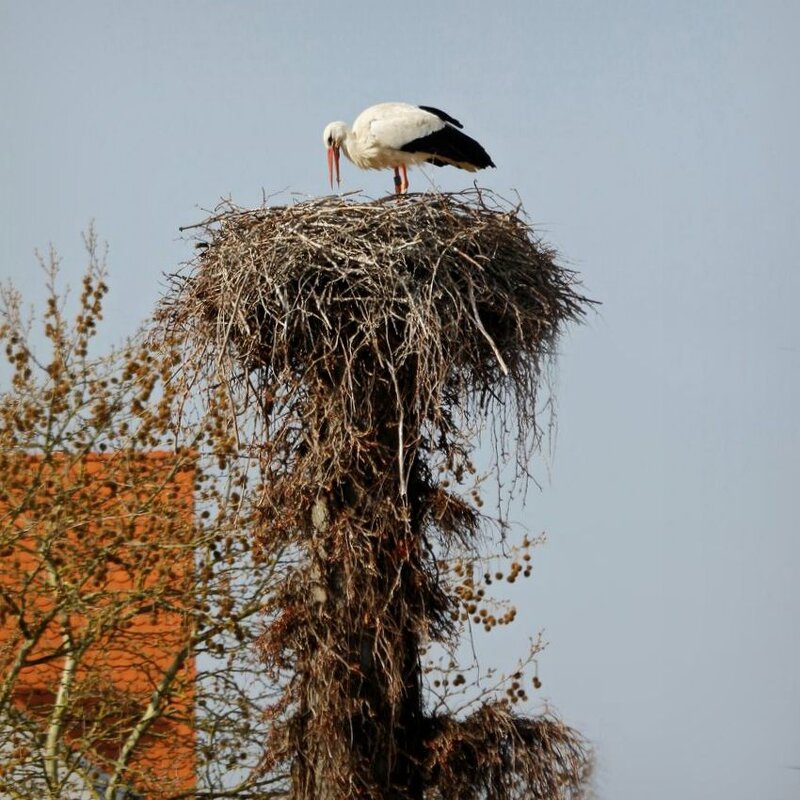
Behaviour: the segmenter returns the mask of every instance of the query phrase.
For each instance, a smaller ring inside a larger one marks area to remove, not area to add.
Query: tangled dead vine
[[[199,251],[189,273],[176,279],[160,314],[165,326],[184,332],[186,363],[207,371],[245,409],[256,409],[255,422],[236,420],[242,445],[259,449],[264,476],[260,499],[259,544],[266,554],[285,561],[282,588],[264,601],[268,622],[261,646],[265,666],[285,690],[271,713],[273,722],[265,768],[291,765],[287,794],[297,800],[345,798],[558,798],[577,796],[588,764],[580,736],[558,722],[515,717],[501,705],[489,703],[466,719],[426,714],[420,652],[425,643],[448,641],[458,632],[459,596],[440,570],[440,554],[456,543],[471,551],[482,523],[478,507],[455,487],[469,480],[474,434],[488,418],[495,424],[498,463],[504,459],[509,436],[522,472],[540,439],[536,404],[546,366],[566,325],[583,317],[589,301],[515,207],[482,189],[457,194],[415,195],[365,202],[340,197],[246,211],[228,206],[193,228]],[[486,743],[481,759],[473,759],[479,737]]]
[[[544,798],[577,797],[589,776],[590,765],[574,731],[559,721],[545,716],[532,719],[514,714],[504,704],[487,704],[463,720],[455,720],[450,717],[432,720],[436,732],[425,769],[434,773],[430,784],[436,788],[428,796],[428,800],[510,800],[514,798]]]

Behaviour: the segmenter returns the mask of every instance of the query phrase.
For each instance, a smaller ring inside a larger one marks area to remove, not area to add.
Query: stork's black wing
[[[495,166],[491,158],[481,144],[459,130],[449,125],[445,125],[439,130],[406,143],[400,149],[407,152],[422,153],[430,154],[428,162],[437,166],[442,166],[450,164],[457,166],[468,165],[478,169]]]
[[[420,105],[419,108],[432,114],[438,117],[444,121],[458,128],[463,128],[463,126],[460,122],[443,111],[434,107]]]

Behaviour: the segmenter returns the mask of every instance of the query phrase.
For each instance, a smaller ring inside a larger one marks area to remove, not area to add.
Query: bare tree
[[[236,448],[227,392],[210,392],[211,401],[198,413],[179,374],[181,353],[167,338],[155,342],[141,335],[107,355],[93,355],[93,338],[101,321],[107,274],[93,232],[85,238],[89,260],[73,319],[56,288],[58,261],[53,252],[42,264],[49,285],[41,335],[23,315],[21,296],[10,286],[1,290],[0,333],[9,365],[0,406],[0,797],[77,799],[269,797],[276,778],[260,769],[266,732],[265,710],[273,693],[254,661],[264,597],[275,580],[276,561],[251,544],[253,464]]]

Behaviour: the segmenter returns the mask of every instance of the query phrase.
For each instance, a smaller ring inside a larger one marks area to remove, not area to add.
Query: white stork
[[[371,106],[358,115],[351,129],[342,121],[328,123],[323,133],[323,141],[327,148],[330,185],[333,189],[334,167],[337,186],[340,182],[339,165],[340,149],[358,167],[364,169],[393,168],[396,193],[405,193],[409,187],[407,166],[428,162],[437,166],[451,165],[472,172],[495,165],[482,145],[461,131],[461,123],[443,111],[429,106],[415,106],[407,103],[389,102]]]

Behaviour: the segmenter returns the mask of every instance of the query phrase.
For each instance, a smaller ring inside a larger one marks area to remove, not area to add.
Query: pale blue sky
[[[518,190],[530,214],[604,305],[599,314],[564,340],[559,371],[559,428],[554,457],[537,469],[544,486],[516,516],[535,532],[547,529],[550,542],[536,554],[536,576],[514,594],[533,631],[542,627],[550,644],[540,663],[544,697],[595,743],[598,758],[597,795],[604,800],[795,800],[799,795],[800,729],[798,463],[800,448],[800,273],[798,266],[800,99],[800,6],[794,2],[372,2],[48,2],[0,0],[0,271],[35,296],[41,281],[32,252],[52,242],[64,256],[64,274],[76,285],[81,274],[80,233],[92,219],[110,246],[111,287],[106,340],[122,338],[148,314],[163,288],[163,276],[191,254],[176,232],[229,192],[240,205],[257,204],[263,191],[316,195],[327,191],[322,127],[333,118],[351,121],[363,107],[387,99],[437,105],[459,118],[499,165],[478,180],[506,195]],[[377,196],[392,187],[389,173],[362,173],[344,163],[344,186]],[[488,641],[499,660],[519,650],[526,634],[522,624]],[[446,190],[468,186],[472,175],[430,168],[427,174]],[[413,171],[412,190],[429,186],[424,175]]]

